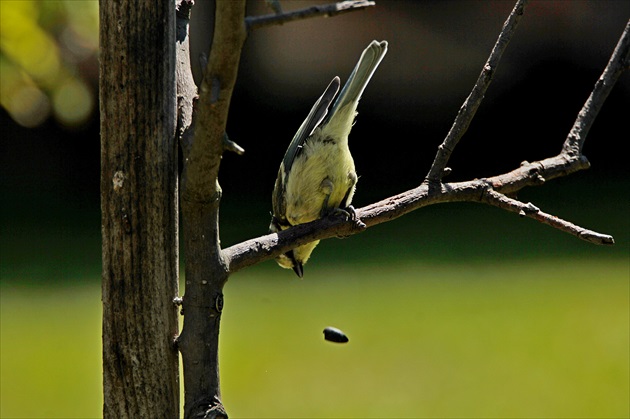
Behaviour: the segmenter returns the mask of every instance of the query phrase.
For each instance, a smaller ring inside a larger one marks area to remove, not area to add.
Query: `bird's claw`
[[[367,226],[361,221],[356,212],[355,208],[351,205],[347,206],[349,207],[343,208],[336,208],[334,211],[335,214],[341,215],[345,217],[347,221],[352,221],[354,228],[359,229],[363,229]]]

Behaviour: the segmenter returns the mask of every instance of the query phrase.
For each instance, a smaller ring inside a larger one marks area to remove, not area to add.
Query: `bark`
[[[175,50],[174,37],[175,11],[171,2],[156,2],[141,0],[123,3],[103,0],[100,4],[100,95],[101,129],[102,278],[103,324],[103,381],[104,397],[103,414],[105,418],[174,418],[179,416],[178,354],[172,341],[178,332],[177,310],[172,301],[178,292],[178,248],[177,151],[175,137]]]
[[[225,131],[232,92],[235,84],[242,46],[245,39],[245,0],[216,2],[215,27],[212,47],[192,119],[193,137],[190,143],[183,137],[184,169],[182,176],[182,218],[184,233],[184,249],[186,257],[186,291],[183,301],[184,325],[178,344],[183,359],[185,395],[185,417],[227,417],[221,399],[219,378],[218,345],[220,321],[223,304],[223,287],[229,276],[221,252],[219,233],[219,205],[222,192],[217,179],[221,158],[227,144]],[[181,40],[182,49],[187,47],[186,40]],[[186,91],[180,91],[181,97],[187,97]],[[186,122],[182,120],[182,128],[186,131]],[[186,5],[181,1],[180,10]]]

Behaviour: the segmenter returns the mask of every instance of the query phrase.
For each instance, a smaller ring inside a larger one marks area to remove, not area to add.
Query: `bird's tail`
[[[369,81],[386,53],[388,45],[387,41],[380,42],[373,40],[363,52],[358,62],[344,86],[333,107],[326,119],[325,123],[330,122],[337,117],[344,119],[349,119],[350,128],[355,115],[358,102]],[[352,105],[347,109],[343,109],[348,105]]]

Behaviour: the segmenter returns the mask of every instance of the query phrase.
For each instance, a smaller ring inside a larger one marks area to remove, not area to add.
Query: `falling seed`
[[[326,327],[323,332],[324,334],[325,340],[337,343],[345,343],[349,341],[348,337],[340,330],[336,328],[332,327]]]

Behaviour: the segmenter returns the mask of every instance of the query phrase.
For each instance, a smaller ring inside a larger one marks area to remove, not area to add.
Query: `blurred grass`
[[[623,260],[602,262],[557,260],[545,262],[445,265],[402,261],[396,265],[353,267],[313,267],[308,279],[283,282],[275,272],[263,269],[236,275],[227,287],[221,351],[224,400],[234,417],[627,417],[629,401],[629,331],[628,262]],[[323,340],[322,330],[328,325],[342,329],[350,338],[348,345],[336,345]]]
[[[101,415],[102,398],[101,391],[101,320],[100,290],[96,282],[89,286],[59,287],[49,286],[43,288],[12,286],[5,283],[0,287],[1,344],[0,361],[1,368],[0,389],[0,418],[68,418],[97,417]]]
[[[220,351],[223,398],[232,417],[629,417],[630,343],[630,231],[628,182],[607,181],[584,185],[561,180],[523,193],[520,198],[586,227],[614,235],[616,246],[598,247],[529,220],[492,208],[471,204],[451,204],[426,208],[348,239],[323,241],[307,266],[303,282],[271,261],[235,274],[226,287]],[[101,330],[99,213],[73,201],[44,207],[16,199],[3,201],[0,211],[0,300],[1,342],[0,417],[97,417],[101,415]],[[222,238],[226,246],[267,231],[267,203],[238,206],[239,195],[227,193],[222,212]],[[348,334],[351,342],[341,346],[322,340],[325,326],[336,326]],[[359,197],[358,206],[376,197]]]

